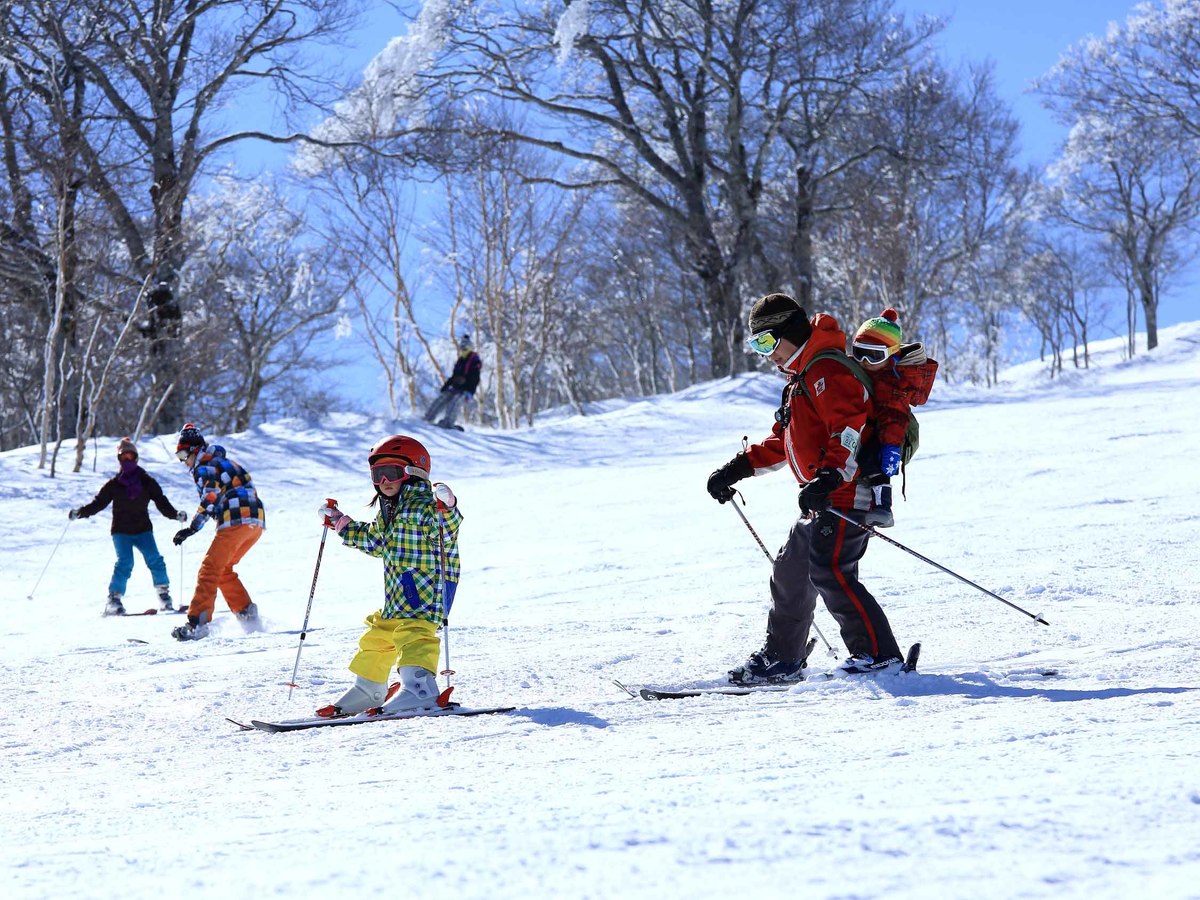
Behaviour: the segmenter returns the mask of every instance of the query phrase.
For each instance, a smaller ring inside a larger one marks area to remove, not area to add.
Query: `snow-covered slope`
[[[1093,347],[1093,368],[1049,382],[1037,363],[1011,370],[997,391],[940,385],[921,416],[922,443],[890,536],[1049,620],[1042,626],[882,541],[870,549],[861,568],[903,644],[923,641],[922,674],[877,681],[806,683],[784,693],[652,703],[631,699],[613,685],[709,683],[762,644],[768,563],[732,509],[715,504],[703,490],[707,473],[768,429],[781,382],[773,375],[746,376],[513,432],[453,432],[339,416],[319,424],[283,422],[216,439],[252,472],[268,507],[268,533],[239,568],[270,630],[244,636],[220,600],[214,637],[183,646],[168,637],[176,617],[100,618],[112,557],[107,514],[68,525],[67,510],[88,500],[109,472],[116,439],[99,442],[99,470],[47,478],[31,449],[0,454],[5,540],[0,636],[6,716],[0,723],[0,864],[8,897],[306,896],[475,897],[1118,897],[1195,898],[1200,877],[1200,611],[1195,398],[1200,395],[1200,322],[1164,330],[1160,349],[1122,362],[1119,342]],[[452,483],[462,502],[464,575],[449,639],[457,698],[470,705],[517,705],[508,716],[366,725],[274,736],[240,732],[224,720],[302,715],[340,695],[364,617],[381,599],[380,564],[331,540],[326,544],[295,691],[288,689],[322,533],[314,511],[329,496],[354,516],[368,516],[367,448],[392,430],[415,434],[432,450],[434,478]],[[747,517],[772,548],[796,516],[795,487],[783,471],[744,484]],[[142,441],[142,459],[175,503],[190,508],[195,495],[166,438]],[[176,550],[171,521],[154,519],[178,595],[186,596],[210,530]],[[149,574],[137,564],[126,605],[153,606]],[[820,610],[818,626],[836,641],[836,624]]]

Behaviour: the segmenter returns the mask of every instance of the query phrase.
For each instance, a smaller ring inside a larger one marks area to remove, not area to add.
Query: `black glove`
[[[80,513],[79,509],[71,509],[69,512],[69,519],[73,521],[80,518]]]
[[[173,538],[173,543],[177,546],[181,545],[185,540],[192,536],[195,532],[190,528],[185,528],[178,531]]]
[[[726,464],[712,473],[708,479],[706,487],[709,494],[719,502],[723,504],[732,499],[735,493],[732,487],[734,483],[753,475],[753,467],[744,452],[739,454]]]
[[[830,507],[830,495],[843,484],[843,478],[837,470],[830,468],[821,468],[816,473],[814,479],[801,490],[799,496],[799,504],[803,513],[810,515]]]

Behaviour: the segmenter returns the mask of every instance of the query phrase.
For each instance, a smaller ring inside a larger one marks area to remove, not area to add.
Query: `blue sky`
[[[1026,93],[1032,80],[1048,71],[1067,48],[1089,35],[1103,36],[1111,21],[1123,21],[1135,4],[1126,0],[960,0],[902,0],[896,7],[910,15],[925,14],[942,16],[950,20],[938,40],[945,59],[952,64],[990,59],[994,62],[999,94],[1011,103],[1022,126],[1022,144],[1027,163],[1044,164],[1051,158],[1065,134],[1033,94]]]

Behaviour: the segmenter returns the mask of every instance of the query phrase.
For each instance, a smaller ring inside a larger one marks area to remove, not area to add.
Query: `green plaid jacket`
[[[384,560],[385,601],[381,613],[385,619],[418,618],[442,624],[448,617],[460,576],[458,531],[463,517],[457,508],[439,512],[429,482],[416,481],[405,486],[397,498],[397,510],[390,523],[385,523],[382,508],[372,523],[353,521],[340,533],[343,543]],[[445,597],[441,591],[443,557],[445,564]]]

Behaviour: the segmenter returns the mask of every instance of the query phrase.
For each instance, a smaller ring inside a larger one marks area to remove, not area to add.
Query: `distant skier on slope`
[[[382,705],[385,714],[435,707],[439,693],[435,676],[440,654],[439,628],[447,621],[460,577],[458,533],[462,518],[454,493],[447,484],[429,482],[431,463],[428,451],[415,438],[394,434],[371,449],[368,462],[379,511],[372,522],[357,522],[335,506],[322,506],[318,512],[324,523],[342,538],[343,544],[384,560],[384,606],[367,617],[368,629],[359,640],[359,650],[348,666],[357,680],[341,698],[316,712],[319,717],[351,716]],[[389,699],[387,680],[392,666],[397,666],[401,690]]]
[[[178,546],[202,529],[207,518],[216,522],[216,532],[197,573],[195,589],[188,610],[188,623],[172,630],[172,636],[180,641],[206,638],[213,615],[218,589],[245,632],[259,631],[262,627],[257,607],[233,568],[258,541],[265,530],[265,510],[249,473],[239,464],[227,458],[224,447],[209,444],[194,424],[188,424],[180,431],[176,455],[190,470],[200,497],[199,506],[189,526],[177,532],[172,541]]]
[[[802,487],[799,497],[801,512],[775,562],[770,582],[772,600],[765,645],[729,674],[730,682],[743,684],[802,680],[805,652],[818,592],[840,626],[842,639],[852,655],[839,668],[845,675],[879,671],[903,665],[899,648],[883,609],[857,578],[858,564],[866,550],[869,533],[829,513],[829,507],[860,517],[871,507],[871,489],[858,482],[857,451],[870,434],[873,406],[870,395],[845,363],[819,354],[845,354],[846,339],[833,316],[821,313],[811,320],[791,296],[774,292],[755,301],[749,319],[749,345],[790,377],[770,435],[712,473],[707,482],[708,493],[722,504],[734,498],[733,484],[749,476],[768,473],[787,464]]]
[[[70,520],[90,517],[112,504],[111,536],[117,556],[108,590],[108,595],[103,615],[124,615],[123,597],[134,566],[134,549],[140,552],[151,573],[161,609],[168,612],[174,609],[170,591],[170,582],[165,562],[157,547],[148,510],[151,500],[163,516],[182,522],[187,521],[187,513],[176,509],[166,498],[159,483],[139,465],[139,454],[133,441],[127,437],[119,442],[117,450],[119,473],[105,483],[92,501],[69,512]]]
[[[458,346],[459,354],[450,376],[444,381],[440,393],[427,410],[424,417],[426,421],[444,428],[458,428],[455,423],[462,403],[469,398],[473,398],[479,385],[482,369],[482,360],[474,350],[470,335],[464,333],[460,338]]]

